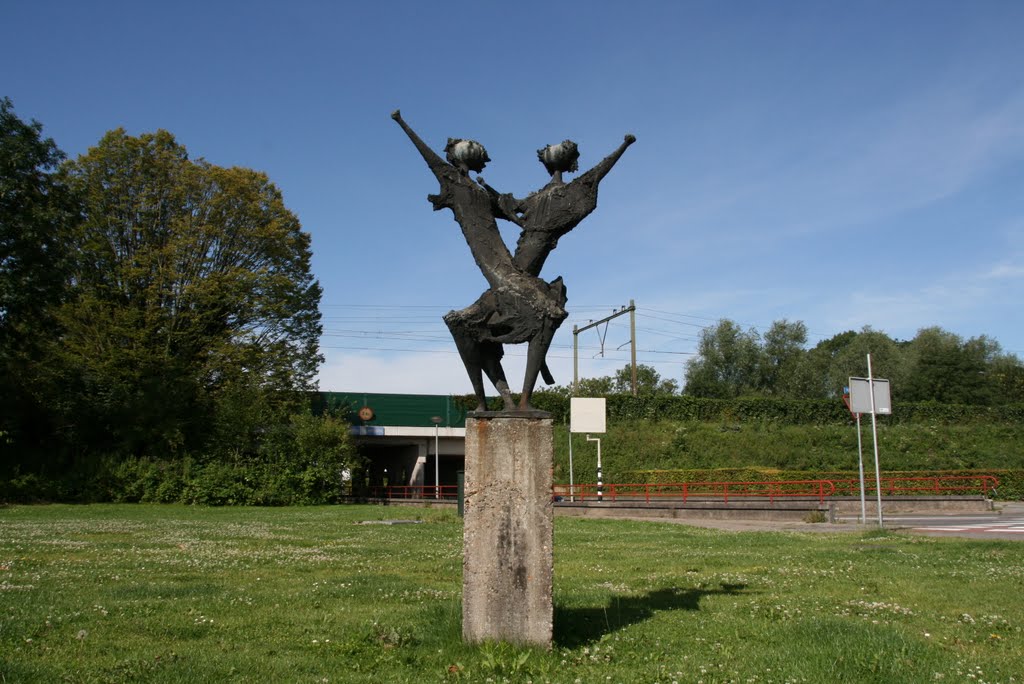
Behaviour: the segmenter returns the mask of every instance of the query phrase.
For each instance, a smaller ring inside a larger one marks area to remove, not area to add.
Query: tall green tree
[[[1024,402],[1024,364],[1016,355],[1005,353],[999,353],[992,361],[987,371],[988,380],[992,389],[993,403],[999,404],[1018,403]]]
[[[866,326],[858,332],[848,331],[823,342],[818,346],[825,351],[820,358],[821,376],[824,380],[822,396],[826,398],[840,396],[844,387],[848,385],[850,377],[867,377],[867,354],[871,355],[873,377],[889,379],[894,401],[901,397],[900,393],[906,387],[907,367],[906,357],[901,344],[884,333]]]
[[[762,352],[760,363],[760,380],[762,392],[766,395],[793,398],[809,398],[813,392],[813,380],[811,376],[806,348],[807,340],[807,327],[802,321],[791,322],[784,319],[775,321],[763,337]]]
[[[59,311],[63,332],[57,363],[62,382],[80,396],[75,423],[83,441],[114,452],[161,456],[210,447],[209,436],[215,434],[244,448],[256,427],[246,420],[240,436],[224,430],[225,413],[236,414],[239,401],[261,406],[285,401],[296,392],[311,389],[318,364],[320,286],[310,272],[310,239],[265,174],[242,168],[224,168],[189,158],[186,149],[165,131],[133,137],[117,129],[107,134],[96,147],[63,167],[63,178],[82,203],[82,218],[71,242],[79,256],[72,279],[74,297]]]
[[[697,396],[715,398],[731,398],[757,393],[761,385],[760,372],[761,355],[760,336],[755,329],[743,331],[734,321],[723,319],[715,326],[706,328],[702,331],[698,345],[698,355],[688,362],[685,377],[685,393]]]
[[[965,341],[960,336],[938,327],[922,328],[906,348],[909,367],[905,390],[900,394],[908,401],[934,401],[942,403],[991,404],[995,397],[996,387],[988,373],[1001,351],[997,342],[985,336],[976,337]]]
[[[678,382],[670,378],[662,378],[654,367],[644,364],[637,364],[637,396],[648,396],[658,394],[676,394],[679,389]],[[616,372],[613,378],[613,393],[632,393],[632,366],[628,364]]]
[[[9,98],[0,100],[0,444],[51,448],[48,438],[57,429],[49,419],[47,400],[40,384],[39,372],[44,366],[43,341],[54,333],[52,310],[65,296],[68,274],[68,253],[66,240],[74,215],[71,196],[53,174],[64,156],[52,139],[42,137],[42,125],[34,121],[26,123],[17,116]]]

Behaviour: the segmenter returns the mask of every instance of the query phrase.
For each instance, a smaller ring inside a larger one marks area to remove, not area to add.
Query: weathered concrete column
[[[489,640],[550,647],[552,638],[553,525],[552,488],[552,421],[546,412],[532,412],[524,416],[506,413],[478,413],[466,420],[466,441],[463,590],[463,639],[471,644]]]

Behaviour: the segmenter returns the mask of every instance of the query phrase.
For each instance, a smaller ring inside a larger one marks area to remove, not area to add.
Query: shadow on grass
[[[554,642],[558,647],[574,648],[598,641],[603,635],[649,619],[659,611],[678,610],[699,610],[701,598],[707,596],[740,594],[747,586],[743,584],[722,584],[720,589],[692,589],[667,588],[655,590],[640,596],[614,596],[603,607],[568,607],[555,605],[554,610]]]

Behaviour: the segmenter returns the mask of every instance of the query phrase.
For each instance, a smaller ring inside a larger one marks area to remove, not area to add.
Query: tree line
[[[809,347],[805,323],[776,320],[763,335],[755,328],[745,329],[727,318],[701,331],[696,356],[687,363],[681,394],[695,397],[723,399],[764,397],[786,399],[827,399],[840,397],[850,377],[867,377],[867,354],[871,353],[873,376],[890,380],[893,401],[914,403],[923,402],[991,406],[1024,402],[1024,365],[1016,355],[1003,352],[998,342],[984,335],[967,339],[938,327],[922,328],[910,341],[900,341],[869,327],[860,330],[843,332]],[[580,396],[598,396],[631,392],[631,369],[629,364],[610,376],[581,379],[575,393]],[[640,396],[680,393],[680,386],[674,379],[664,378],[651,366],[637,365],[637,389]],[[571,386],[554,388],[555,393],[572,394]]]
[[[283,452],[306,451],[311,459],[339,471],[352,456],[345,425],[328,417],[314,421],[305,415],[319,362],[321,287],[310,271],[310,237],[284,203],[280,190],[261,172],[243,168],[225,168],[189,156],[186,148],[165,130],[130,137],[123,129],[112,130],[84,155],[69,160],[37,122],[20,120],[6,97],[0,103],[0,431],[4,475],[13,479],[28,473],[51,479],[68,472],[95,471],[138,459],[177,463],[186,458],[243,464],[284,458]]]

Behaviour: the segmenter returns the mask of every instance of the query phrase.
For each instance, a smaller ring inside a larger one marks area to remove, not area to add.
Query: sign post
[[[570,437],[574,433],[606,433],[606,400],[602,398],[587,398],[571,397],[570,402]],[[597,442],[597,495],[599,502],[603,497],[603,486],[600,438],[593,438],[588,434],[585,439]],[[574,494],[572,465],[570,461],[570,494]],[[571,500],[575,499],[571,495]]]
[[[851,410],[858,414],[858,440],[860,436],[859,413],[871,413],[874,452],[878,521],[879,526],[883,527],[882,501],[876,414],[890,415],[892,411],[889,383],[888,379],[874,379],[872,370],[871,357],[868,353],[867,358],[868,378],[850,378]],[[861,482],[863,507],[863,475]]]
[[[850,400],[850,388],[848,385],[845,389],[843,399],[856,422],[858,453],[859,483],[859,491],[861,506],[861,511],[860,520],[861,524],[866,524],[866,504],[864,474],[864,468],[862,442],[862,433],[860,419],[860,413],[853,411]]]

